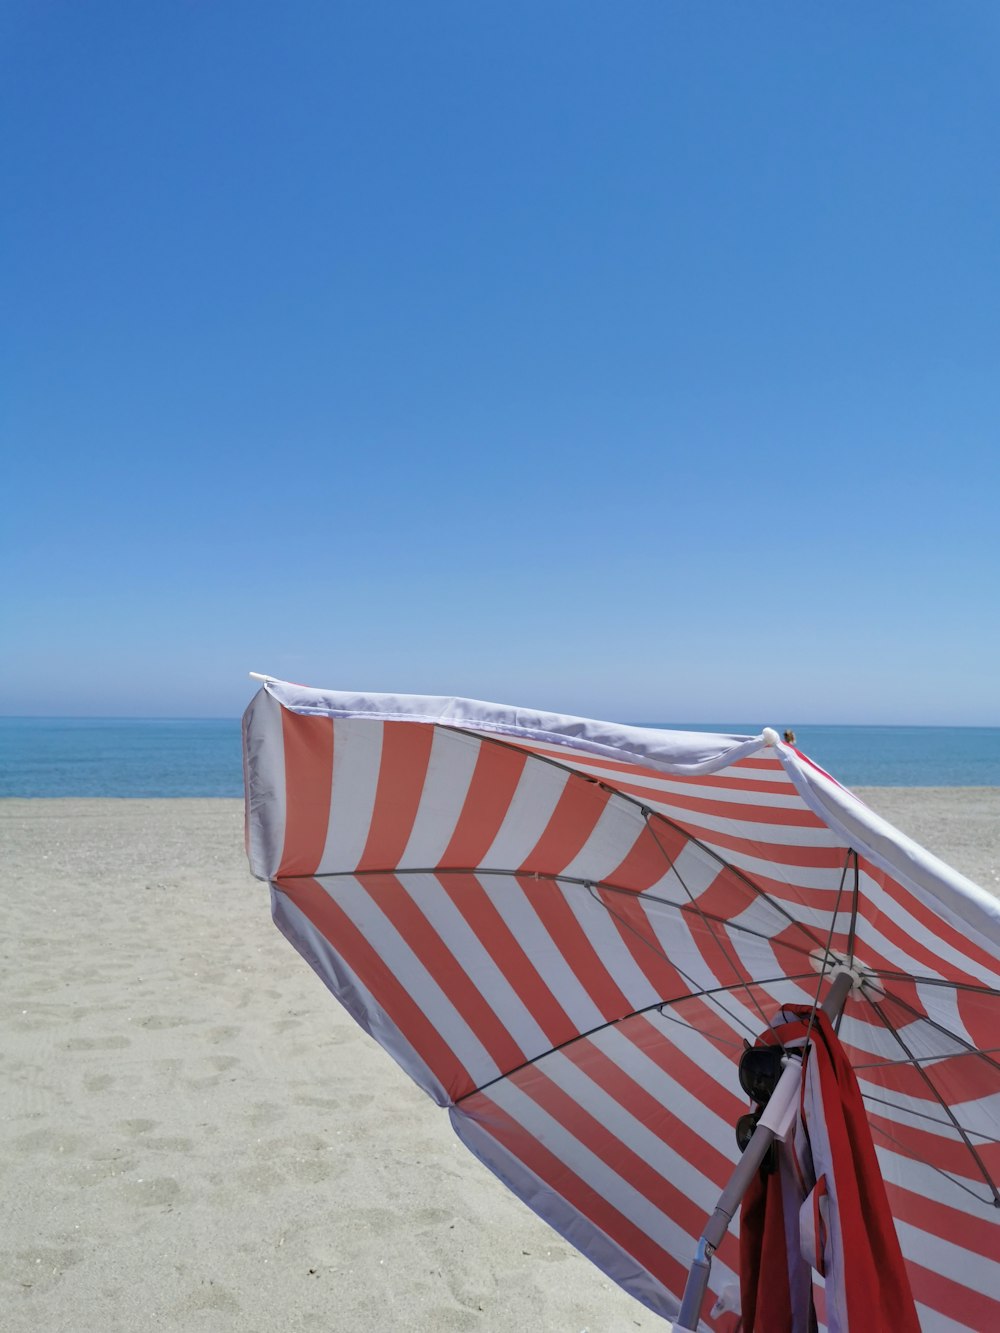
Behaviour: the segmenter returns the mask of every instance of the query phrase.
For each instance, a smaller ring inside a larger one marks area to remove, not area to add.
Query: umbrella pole
[[[801,1079],[802,1066],[798,1059],[792,1058],[786,1064],[775,1090],[700,1239],[688,1277],[679,1313],[673,1325],[674,1333],[696,1333],[711,1268],[712,1256],[724,1238],[734,1215],[775,1138],[783,1139],[788,1126],[781,1124],[790,1108],[794,1108]],[[846,968],[836,973],[821,1008],[832,1020],[840,1014],[854,981],[852,973]]]

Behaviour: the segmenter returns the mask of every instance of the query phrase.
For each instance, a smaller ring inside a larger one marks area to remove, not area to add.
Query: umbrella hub
[[[873,970],[867,967],[855,956],[848,957],[831,950],[816,949],[810,955],[810,962],[816,971],[825,975],[826,979],[831,983],[840,975],[849,975],[852,981],[850,997],[854,999],[866,998],[879,999],[886,993]]]

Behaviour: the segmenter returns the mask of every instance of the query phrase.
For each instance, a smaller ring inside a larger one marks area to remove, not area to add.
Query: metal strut
[[[803,1067],[798,1059],[789,1059],[741,1159],[724,1189],[716,1207],[700,1238],[687,1281],[679,1313],[673,1325],[674,1333],[696,1333],[710,1274],[712,1257],[724,1238],[734,1215],[776,1137],[782,1111],[796,1097]],[[832,1021],[840,1015],[854,981],[852,974],[846,968],[835,975],[821,1008]]]

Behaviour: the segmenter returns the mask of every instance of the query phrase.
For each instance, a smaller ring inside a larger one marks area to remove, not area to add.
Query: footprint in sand
[[[123,1183],[128,1192],[127,1196],[130,1201],[145,1207],[161,1206],[177,1202],[181,1196],[181,1188],[176,1179],[168,1177],[152,1178],[142,1178],[131,1177]]]
[[[116,1123],[116,1128],[128,1134],[133,1136],[147,1133],[156,1127],[158,1122],[149,1119],[141,1118],[134,1118],[120,1121]]]
[[[241,1308],[234,1296],[225,1288],[217,1284],[211,1279],[203,1279],[202,1284],[176,1308],[176,1313],[182,1317],[197,1315],[203,1312],[225,1312],[232,1315],[237,1314]]]

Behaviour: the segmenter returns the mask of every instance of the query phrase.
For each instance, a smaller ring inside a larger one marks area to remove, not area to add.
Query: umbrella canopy
[[[655,1312],[673,1319],[698,1238],[739,1156],[733,1125],[748,1108],[737,1079],[738,1059],[784,1005],[817,1005],[837,968],[854,976],[838,1032],[859,1082],[921,1325],[927,1329],[1000,1329],[1000,903],[898,833],[775,733],[743,737],[632,728],[466,700],[325,692],[268,680],[244,715],[248,853],[254,873],[271,883],[274,922],[352,1014],[450,1115],[457,1134],[517,1195],[610,1276]],[[703,1325],[728,1333],[736,1324],[731,1296],[739,1290],[739,1242],[731,1233],[716,1252],[710,1286],[720,1308]]]

